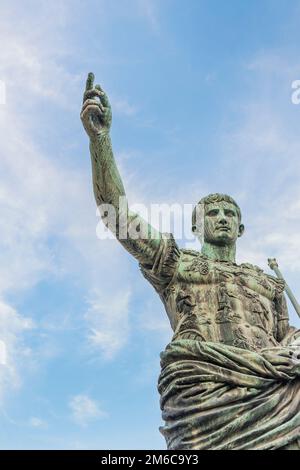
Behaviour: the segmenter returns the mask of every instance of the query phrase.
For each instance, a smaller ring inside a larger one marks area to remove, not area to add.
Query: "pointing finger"
[[[94,82],[94,78],[95,78],[93,73],[91,71],[88,75],[86,82],[86,91],[91,90],[93,87]]]

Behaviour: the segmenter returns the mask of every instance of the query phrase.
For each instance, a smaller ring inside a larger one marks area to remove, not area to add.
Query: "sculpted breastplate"
[[[277,345],[276,336],[277,325],[276,306],[276,299],[283,289],[283,283],[265,274],[257,267],[247,264],[237,265],[233,263],[207,260],[203,255],[183,250],[176,274],[165,292],[164,298],[166,309],[174,321],[175,337],[186,338],[197,338],[203,341],[209,341],[218,342],[247,349],[254,350]]]
[[[148,279],[158,292],[164,304],[174,332],[174,338],[190,338],[221,343],[246,349],[255,350],[278,345],[277,336],[278,320],[284,320],[285,308],[283,294],[284,282],[266,274],[258,267],[245,263],[240,265],[230,262],[214,261],[207,258],[199,252],[188,250],[179,250],[174,240],[168,240],[158,253],[156,261],[151,270],[141,266],[144,275]]]

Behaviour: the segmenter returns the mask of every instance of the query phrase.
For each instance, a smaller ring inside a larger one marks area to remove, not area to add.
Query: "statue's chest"
[[[226,262],[214,262],[200,256],[182,256],[175,276],[166,293],[165,302],[174,330],[181,335],[195,335],[203,340],[220,342],[254,350],[269,346],[273,340],[276,328],[276,313],[275,309],[276,287],[276,280],[268,276],[257,267],[248,264],[238,265]]]
[[[198,256],[184,258],[180,261],[176,278],[176,282],[187,289],[199,294],[212,291],[217,295],[219,290],[227,291],[228,295],[245,301],[251,297],[253,301],[265,299],[272,302],[276,292],[274,282],[271,282],[263,271],[256,267],[246,264],[238,265],[226,262],[211,262],[200,255]]]

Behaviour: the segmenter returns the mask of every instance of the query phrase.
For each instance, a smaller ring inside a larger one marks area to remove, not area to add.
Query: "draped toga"
[[[265,273],[256,266],[246,263],[240,265],[230,262],[211,260],[197,251],[180,249],[171,235],[164,234],[153,265],[140,265],[142,273],[155,289],[163,302],[174,333],[172,340],[161,356],[161,372],[158,383],[158,389],[161,396],[162,416],[165,424],[161,429],[170,450],[269,449],[300,449],[300,331],[289,326],[288,313],[283,291],[285,282]]]

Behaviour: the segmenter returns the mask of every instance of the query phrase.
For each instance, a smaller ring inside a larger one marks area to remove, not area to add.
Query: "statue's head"
[[[220,246],[231,245],[235,243],[238,237],[242,235],[244,231],[244,226],[241,222],[241,211],[238,205],[233,198],[227,195],[218,193],[214,194],[211,194],[201,199],[195,207],[192,216],[192,230],[202,243],[204,242]]]

